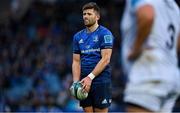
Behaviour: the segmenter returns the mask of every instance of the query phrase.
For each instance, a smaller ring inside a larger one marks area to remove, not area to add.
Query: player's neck
[[[89,27],[87,27],[87,32],[89,33],[93,32],[99,27],[98,23],[95,23],[95,24]]]

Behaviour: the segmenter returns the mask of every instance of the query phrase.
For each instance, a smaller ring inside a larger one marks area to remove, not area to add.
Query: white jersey
[[[145,74],[150,73],[148,74],[154,75],[155,78],[159,77],[162,78],[172,78],[172,74],[177,75],[178,73],[178,69],[177,64],[178,66],[177,53],[177,42],[178,36],[180,32],[180,11],[177,5],[174,0],[127,0],[126,5],[125,13],[124,13],[121,25],[122,35],[123,40],[122,51],[122,59],[123,65],[125,72],[131,73],[134,74],[138,73]],[[155,16],[154,21],[151,32],[150,33],[147,38],[146,42],[144,43],[143,47],[151,47],[154,49],[150,50],[144,50],[140,58],[132,64],[127,59],[128,54],[131,47],[134,42],[134,38],[136,38],[136,23],[137,25],[135,14],[135,10],[136,12],[139,7],[146,4],[150,4],[154,8]],[[169,77],[165,77],[168,73],[166,72],[169,72]],[[147,79],[145,78],[142,77],[142,79]],[[138,79],[141,78],[139,76]]]

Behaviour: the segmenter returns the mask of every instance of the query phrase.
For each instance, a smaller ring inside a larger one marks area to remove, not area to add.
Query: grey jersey
[[[122,35],[123,40],[122,53],[122,60],[124,69],[126,72],[130,72],[128,71],[131,67],[131,64],[127,59],[128,54],[131,47],[134,42],[134,38],[136,38],[136,26],[137,26],[135,14],[138,8],[146,4],[149,4],[153,6],[155,14],[154,22],[152,28],[152,29],[146,41],[143,46],[146,47],[151,47],[157,52],[153,52],[155,53],[150,55],[157,55],[161,61],[160,63],[164,64],[161,66],[173,66],[177,67],[177,40],[180,30],[180,11],[175,1],[171,0],[127,0],[126,8],[123,17],[121,25]]]

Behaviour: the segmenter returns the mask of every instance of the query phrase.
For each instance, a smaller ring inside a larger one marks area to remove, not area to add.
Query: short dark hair
[[[100,13],[100,9],[98,5],[94,2],[88,2],[90,3],[86,3],[82,8],[82,12],[83,11],[87,9],[94,9],[99,15]]]

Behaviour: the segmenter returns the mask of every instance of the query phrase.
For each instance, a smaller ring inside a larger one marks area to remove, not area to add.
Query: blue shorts
[[[98,84],[92,84],[91,87],[90,91],[87,98],[84,100],[80,101],[80,106],[84,108],[84,107],[93,106],[93,107],[101,109],[109,107],[111,105],[112,97],[112,93],[111,95],[112,89],[111,83],[100,83]]]

